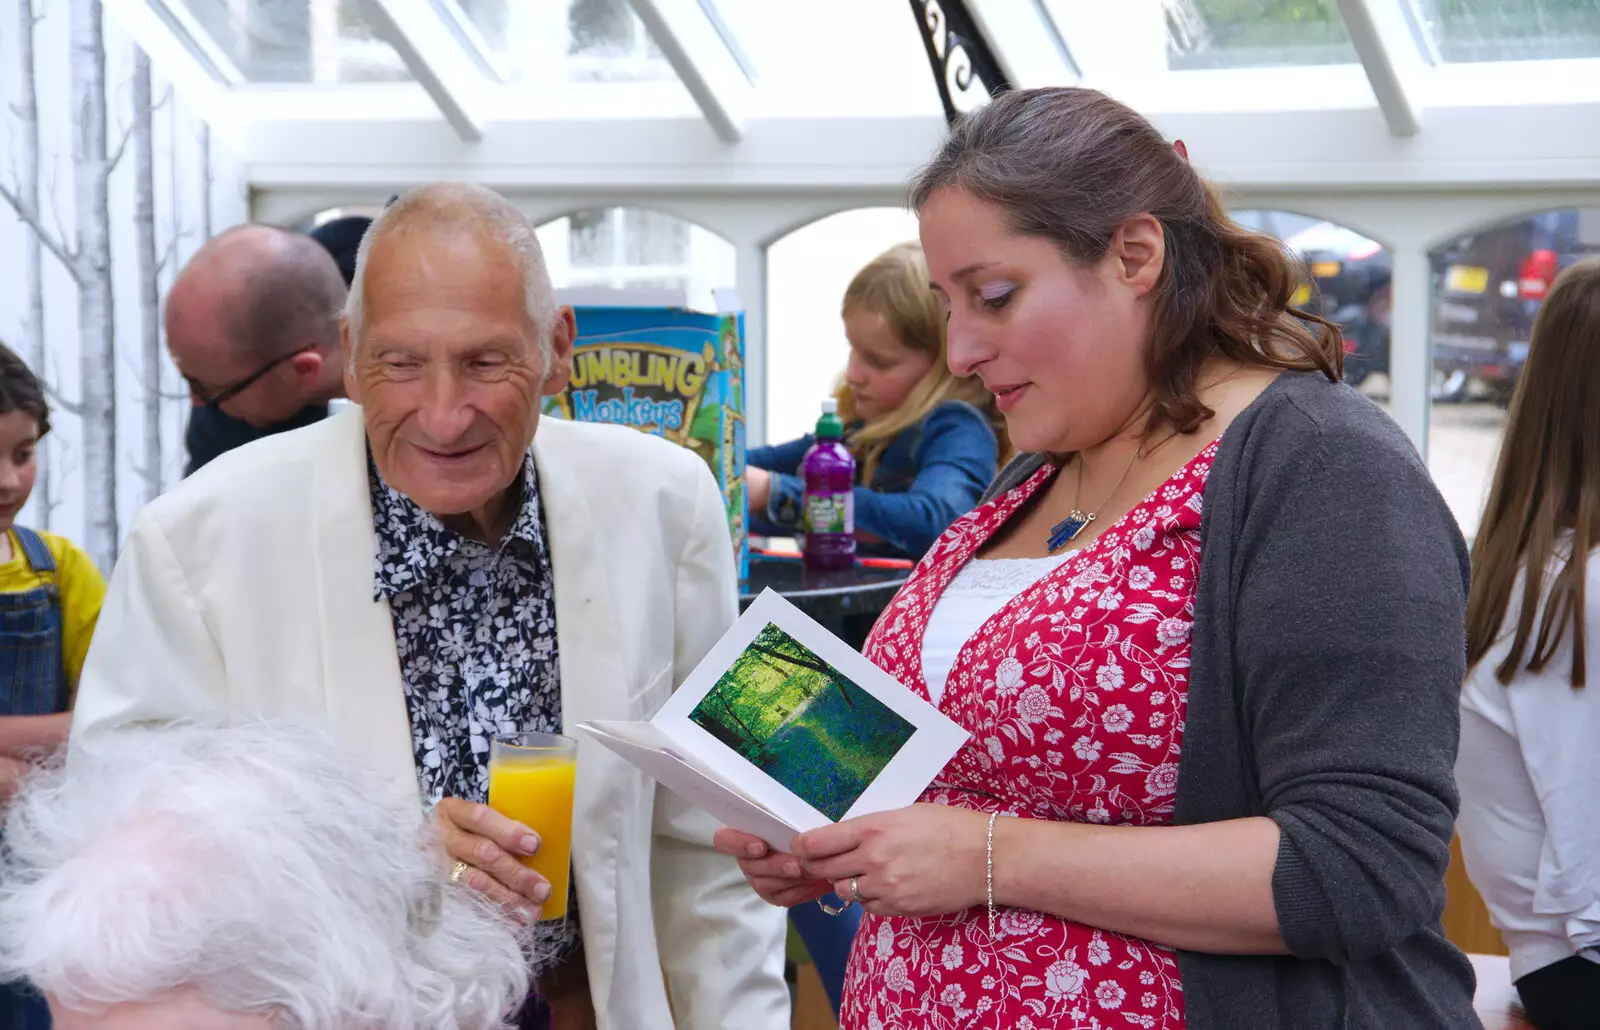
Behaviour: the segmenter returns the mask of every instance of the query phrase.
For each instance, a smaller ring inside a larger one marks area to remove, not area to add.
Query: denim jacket
[[[883,453],[870,484],[858,485],[854,492],[855,528],[882,539],[882,545],[862,545],[862,552],[918,559],[954,520],[972,508],[997,471],[998,442],[984,414],[968,403],[950,401],[935,407],[921,422],[896,436]],[[747,464],[773,473],[767,511],[751,513],[751,531],[763,535],[786,535],[800,529],[803,483],[798,472],[814,438],[809,435],[790,442],[749,450]]]

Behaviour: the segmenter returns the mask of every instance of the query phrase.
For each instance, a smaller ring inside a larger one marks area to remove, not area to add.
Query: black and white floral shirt
[[[446,795],[482,803],[487,799],[489,744],[494,737],[532,731],[560,733],[562,717],[552,569],[532,456],[526,457],[521,479],[522,502],[514,522],[498,548],[491,548],[445,527],[438,518],[389,486],[368,462],[377,544],[374,597],[390,604],[410,721],[420,792],[431,805]],[[565,922],[540,925],[540,953],[554,962],[576,950],[579,935],[575,891]]]

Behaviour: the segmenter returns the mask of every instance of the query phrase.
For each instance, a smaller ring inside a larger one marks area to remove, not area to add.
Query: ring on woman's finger
[[[861,894],[859,888],[859,878],[856,876],[852,876],[849,884],[852,900],[858,903],[864,903],[866,899]]]
[[[458,860],[453,865],[449,875],[450,882],[459,883],[464,874],[472,867],[467,862]]]
[[[845,891],[838,889],[836,884],[832,895],[842,900],[843,904],[837,906],[830,904],[827,900],[827,895],[816,899],[817,906],[826,914],[830,916],[839,916],[856,904],[857,897],[848,897]],[[854,882],[850,886],[850,892],[854,893]]]

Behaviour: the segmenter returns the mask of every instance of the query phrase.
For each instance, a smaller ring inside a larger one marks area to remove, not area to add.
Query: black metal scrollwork
[[[978,106],[992,97],[1012,87],[966,6],[965,0],[909,0],[930,63],[947,121],[953,123],[961,114]]]

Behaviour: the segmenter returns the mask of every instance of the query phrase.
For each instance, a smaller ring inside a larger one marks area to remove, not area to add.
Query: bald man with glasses
[[[190,473],[219,454],[261,436],[309,425],[329,415],[329,404],[345,395],[339,352],[339,320],[346,294],[346,279],[329,248],[311,237],[264,225],[244,225],[226,231],[204,244],[179,275],[167,297],[165,316],[169,352],[188,385],[195,406],[186,437]]]

